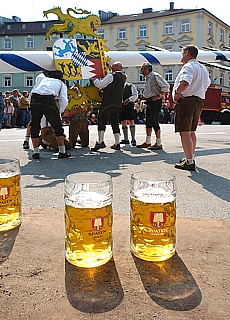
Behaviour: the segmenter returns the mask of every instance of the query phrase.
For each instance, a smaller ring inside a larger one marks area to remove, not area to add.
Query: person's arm
[[[155,73],[155,78],[158,84],[161,89],[161,93],[164,94],[162,93],[166,93],[170,92],[170,87],[166,80],[159,74],[157,73]]]
[[[108,74],[107,76],[106,74],[106,77],[102,79],[96,79],[94,80],[94,84],[97,88],[102,89],[106,87],[111,83],[112,83],[113,79],[113,75],[112,74]]]
[[[189,83],[187,81],[183,80],[182,80],[176,88],[174,92],[174,102],[176,102],[180,99],[184,99],[183,94],[182,95],[183,91],[184,91],[189,87]]]
[[[58,108],[60,113],[63,113],[65,109],[68,105],[67,91],[67,87],[64,83],[59,80],[61,82],[60,97],[60,98],[58,102]]]
[[[138,98],[138,92],[135,86],[135,84],[134,86],[132,83],[131,88],[132,95],[123,102],[124,105],[126,105],[130,102],[135,102]]]

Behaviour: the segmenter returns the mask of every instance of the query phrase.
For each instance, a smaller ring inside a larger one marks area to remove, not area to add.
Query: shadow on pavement
[[[211,173],[206,170],[199,168],[198,167],[199,173],[199,174],[193,172],[191,176],[189,176],[190,179],[200,184],[201,185],[208,191],[216,196],[221,199],[229,202],[230,200],[229,185],[229,180]]]
[[[115,265],[113,258],[104,265],[96,268],[80,268],[73,265],[66,261],[65,264],[65,283],[67,296],[70,303],[77,310],[88,313],[100,313],[107,312],[117,307],[122,302],[124,295],[123,291]]]
[[[166,261],[153,263],[153,262],[146,261],[139,259],[133,255],[133,258],[145,289],[148,294],[153,301],[164,308],[169,310],[182,311],[188,311],[194,309],[201,303],[202,295],[200,290],[195,280],[183,262],[176,253],[173,257]]]
[[[15,241],[18,233],[19,231],[20,225],[12,230],[6,231],[1,231],[0,234],[0,264],[7,260],[14,246]]]

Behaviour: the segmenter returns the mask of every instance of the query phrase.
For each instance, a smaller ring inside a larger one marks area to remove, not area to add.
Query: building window
[[[46,23],[42,23],[42,29],[46,29]]]
[[[50,36],[50,40],[55,41],[59,39],[59,35],[55,34],[54,34]]]
[[[220,74],[220,86],[224,86],[224,74]]]
[[[79,34],[75,34],[74,37],[74,39],[84,39],[84,36]]]
[[[209,35],[213,35],[213,23],[209,22],[208,23],[208,33]]]
[[[26,25],[24,24],[21,25],[22,30],[25,30],[26,29]]]
[[[167,82],[172,82],[173,80],[173,71],[171,70],[164,70],[164,77]]]
[[[12,85],[12,77],[10,76],[5,75],[4,77],[3,75],[3,86],[6,87],[11,87]]]
[[[181,21],[181,32],[184,32],[182,33],[186,32],[190,32],[190,20],[189,19],[185,19]]]
[[[30,49],[30,48],[34,48],[34,38],[32,37],[26,37],[26,43],[25,48]]]
[[[167,45],[163,47],[165,48],[164,49],[171,52],[173,51],[173,46],[171,45]]]
[[[11,30],[11,25],[9,24],[6,26],[7,30]]]
[[[141,25],[143,26],[139,26],[138,31],[139,29],[139,36],[140,38],[147,37],[147,26],[145,25]]]
[[[172,34],[173,32],[173,27],[172,22],[166,22],[164,25],[164,34]]]
[[[224,42],[224,30],[222,29],[220,29],[220,41]]]
[[[126,28],[119,28],[118,31],[118,39],[126,39]]]
[[[138,46],[138,51],[144,52],[142,51],[147,51],[147,47],[143,46]]]
[[[12,49],[12,39],[10,38],[5,38],[4,40],[4,44],[3,45],[4,49]]]
[[[105,30],[103,29],[98,29],[97,32],[97,34],[101,36],[102,39],[105,39]]]
[[[25,75],[25,86],[28,87],[33,87],[34,85],[34,80],[33,76],[29,75]]]

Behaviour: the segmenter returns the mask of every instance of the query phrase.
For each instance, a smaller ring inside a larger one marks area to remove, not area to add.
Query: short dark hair
[[[198,47],[194,45],[185,45],[182,50],[184,51],[188,51],[192,57],[196,58],[198,54]]]
[[[45,76],[52,78],[59,79],[60,81],[63,77],[63,75],[62,71],[58,70],[53,70],[51,71],[45,71],[43,72]]]

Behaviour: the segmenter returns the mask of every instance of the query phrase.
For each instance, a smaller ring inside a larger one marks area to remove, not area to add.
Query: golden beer
[[[112,183],[111,178],[108,174],[93,172],[81,172],[69,175],[65,178],[65,185],[64,189],[65,193],[65,229],[66,233],[65,240],[65,245],[66,259],[72,264],[81,267],[87,267],[85,268],[96,267],[102,265],[109,261],[112,256],[112,225],[113,221],[112,204]]]
[[[100,208],[82,208],[65,205],[65,217],[66,237],[65,241],[66,255],[67,260],[72,264],[82,267],[92,267],[99,266],[109,261],[112,256],[112,205],[108,205]]]
[[[132,174],[130,184],[130,248],[132,253],[139,258],[149,261],[163,261],[168,259],[175,254],[176,234],[175,224],[176,220],[176,185],[175,176],[163,171],[151,170],[153,171],[142,171]]]
[[[1,171],[0,169],[0,231],[4,231],[12,229],[20,225],[21,221],[21,201],[20,180],[20,172],[5,171],[7,170]]]
[[[135,256],[148,261],[162,261],[168,259],[175,253],[176,233],[175,227],[176,215],[176,206],[174,198],[161,200],[161,202],[147,202],[131,198],[131,250]]]

